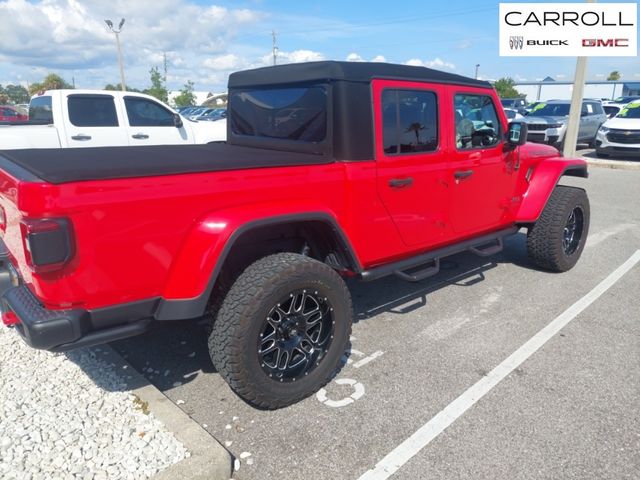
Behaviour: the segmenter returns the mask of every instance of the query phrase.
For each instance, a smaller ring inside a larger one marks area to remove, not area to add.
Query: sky
[[[164,54],[167,60],[167,84],[170,89],[179,89],[188,81],[194,82],[196,91],[224,92],[229,72],[272,64],[272,31],[276,32],[279,63],[321,60],[381,61],[425,66],[473,77],[477,63],[480,79],[495,79],[508,76],[518,81],[536,81],[548,76],[561,80],[572,80],[576,61],[571,57],[519,58],[498,56],[498,2],[486,0],[417,1],[285,0],[0,0],[0,84],[17,83],[25,85],[42,80],[47,73],[57,73],[78,88],[103,88],[106,84],[119,82],[115,37],[107,28],[103,20],[110,19],[117,25],[122,17],[126,19],[120,38],[122,45],[127,85],[141,89],[149,87],[149,69],[155,65],[163,72]],[[640,82],[640,59],[636,57],[589,58],[587,80],[605,80],[610,71],[619,70],[623,80]]]

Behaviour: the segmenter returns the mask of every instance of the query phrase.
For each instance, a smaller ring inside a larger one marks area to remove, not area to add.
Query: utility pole
[[[579,126],[582,108],[582,103],[585,83],[587,62],[587,57],[577,57],[572,96],[571,101],[570,112],[564,141],[563,154],[566,157],[575,156],[576,150]],[[596,0],[587,0],[587,3],[596,3]]]
[[[117,29],[118,30],[114,29],[113,21],[109,20],[104,20],[111,32],[115,34],[118,55],[118,59],[121,81],[121,90],[124,91],[126,90],[126,86],[124,72],[121,48],[119,40],[119,36],[126,19],[122,18]]]
[[[163,52],[163,58],[164,76],[164,80],[166,84],[167,78],[167,59],[166,52]]]
[[[277,50],[278,52],[276,32],[272,30],[272,49],[273,61],[273,65],[276,65],[277,61]]]
[[[475,67],[475,79],[478,79],[478,70],[480,66],[480,64],[476,64]]]

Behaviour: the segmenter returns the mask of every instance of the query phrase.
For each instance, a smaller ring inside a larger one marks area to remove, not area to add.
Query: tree
[[[33,95],[35,93],[42,90],[72,89],[75,88],[66,82],[63,78],[56,74],[50,72],[41,83],[34,83],[30,85],[29,89],[29,93]]]
[[[27,89],[20,85],[9,84],[5,87],[0,86],[0,103],[10,103],[15,104],[28,103],[30,99]]]
[[[9,101],[15,104],[20,104],[29,103],[30,97],[29,93],[25,87],[18,85],[9,84],[4,88],[4,93],[8,98]]]
[[[620,71],[612,71],[607,78],[608,81],[615,81],[620,80],[621,76],[622,75],[618,72]]]
[[[194,82],[188,81],[180,91],[179,95],[175,97],[174,102],[176,107],[196,106],[196,98],[194,92]]]
[[[501,98],[524,98],[526,95],[519,92],[515,87],[515,82],[512,78],[508,77],[503,77],[498,80],[494,83],[494,87]]]
[[[158,99],[166,103],[168,100],[168,93],[163,76],[159,71],[157,67],[152,67],[149,72],[150,73],[151,87],[143,91],[143,93],[153,96]]]
[[[121,89],[121,83],[115,84],[117,85],[109,84],[105,85],[104,90],[113,91],[120,91]],[[124,90],[131,92],[141,92],[141,91],[135,88],[126,85]]]

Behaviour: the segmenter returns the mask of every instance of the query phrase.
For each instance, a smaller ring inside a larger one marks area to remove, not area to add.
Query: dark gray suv
[[[525,119],[528,125],[528,141],[553,145],[562,150],[566,131],[570,107],[570,100],[550,100],[538,104]],[[599,100],[583,100],[578,136],[578,143],[587,143],[592,148],[595,144],[595,138],[599,128],[608,118]]]

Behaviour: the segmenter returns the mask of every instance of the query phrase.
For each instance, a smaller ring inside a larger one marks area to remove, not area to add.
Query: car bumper
[[[561,139],[562,133],[555,129],[551,129],[546,131],[529,131],[527,135],[527,141],[537,143],[543,143],[551,145],[556,145]]]
[[[611,142],[607,137],[607,135],[599,131],[596,137],[596,151],[601,153],[637,156],[640,156],[640,143],[623,143]]]
[[[40,303],[27,286],[23,284],[18,273],[12,265],[9,252],[4,244],[0,239],[0,308],[4,322],[13,324],[26,343],[33,348],[54,351],[64,351],[76,348],[106,343],[140,334],[148,330],[152,322],[152,318],[141,318],[117,325],[110,325],[99,329],[93,312],[81,309],[57,310],[48,309]],[[105,325],[105,315],[102,310],[100,322]]]

